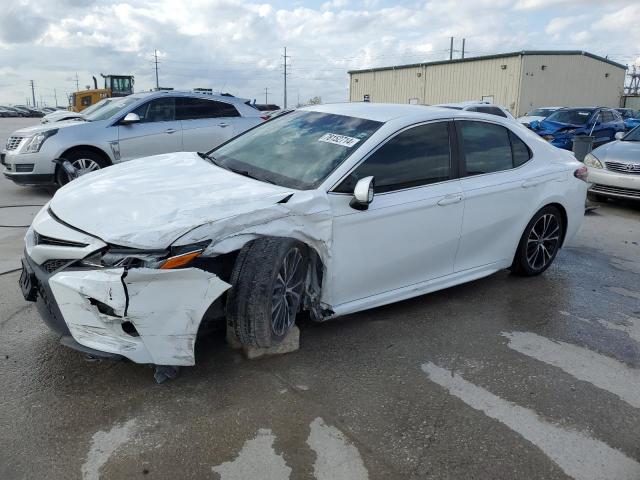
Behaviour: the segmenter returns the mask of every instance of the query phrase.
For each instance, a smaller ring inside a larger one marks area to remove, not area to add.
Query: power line
[[[283,68],[284,66],[284,72],[283,76],[284,80],[284,107],[282,108],[286,109],[287,107],[287,74],[288,58],[290,58],[291,57],[287,55],[287,51],[285,46],[284,49],[284,53],[283,57],[284,61]]]

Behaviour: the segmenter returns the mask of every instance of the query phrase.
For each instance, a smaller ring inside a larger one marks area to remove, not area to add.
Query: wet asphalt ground
[[[179,379],[157,386],[151,367],[125,362],[88,361],[83,355],[62,347],[42,323],[34,307],[23,300],[17,286],[18,272],[0,275],[0,479],[118,479],[123,478],[320,479],[640,479],[640,205],[608,201],[586,217],[581,231],[560,253],[554,265],[542,276],[524,279],[511,276],[507,271],[461,286],[321,324],[301,321],[301,350],[284,356],[250,361],[227,347],[222,334],[215,334],[197,343],[197,366],[183,369]],[[0,272],[18,267],[24,227],[0,228]],[[0,179],[0,205],[42,204],[51,196],[50,190],[17,187]],[[0,225],[28,225],[37,207],[0,209]],[[0,119],[0,139],[5,137],[18,121]]]

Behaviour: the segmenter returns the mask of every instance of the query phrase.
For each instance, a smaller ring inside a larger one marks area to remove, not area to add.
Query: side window
[[[481,106],[480,106],[476,108],[478,112],[490,114],[498,116],[505,118],[507,117],[506,115],[500,108],[488,106],[487,107]]]
[[[177,119],[182,120],[213,118],[240,116],[234,106],[227,103],[204,99],[184,97],[180,97],[176,99]]]
[[[375,177],[375,192],[381,193],[443,181],[450,179],[450,150],[448,128],[447,122],[438,122],[414,127],[399,134],[392,138],[355,169],[339,186],[336,191],[344,193],[352,193],[356,183],[359,179],[369,176]]]
[[[135,113],[140,117],[140,123],[162,122],[175,120],[175,100],[172,96],[167,98],[159,98],[143,104],[132,112]]]
[[[531,152],[525,143],[516,135],[511,131],[509,131],[509,135],[511,143],[513,158],[513,164],[514,168],[519,166],[527,162],[531,157]]]
[[[81,105],[84,106],[90,106],[91,104],[92,97],[90,96],[85,96],[81,97]]]
[[[495,124],[475,121],[461,121],[457,122],[466,173],[472,175],[495,172],[509,169],[513,167],[513,161],[508,129]]]

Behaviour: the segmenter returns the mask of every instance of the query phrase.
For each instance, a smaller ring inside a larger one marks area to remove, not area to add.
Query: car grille
[[[614,187],[596,184],[589,190],[595,194],[600,193],[605,195],[609,195],[630,198],[636,198],[640,199],[640,190],[635,190],[626,188]]]
[[[20,143],[23,139],[25,137],[17,136],[10,136],[6,143],[6,148],[8,151],[17,149]]]
[[[608,170],[620,173],[640,175],[640,163],[632,163],[610,162],[605,162],[606,167]]]
[[[83,248],[89,245],[77,242],[58,239],[42,235],[35,232],[35,245],[44,245],[59,246],[79,248]]]
[[[48,260],[42,264],[42,268],[48,273],[52,273],[62,268],[68,264],[74,261],[69,259],[52,259]]]
[[[34,164],[15,164],[15,171],[18,172],[25,173],[32,172],[34,169]]]

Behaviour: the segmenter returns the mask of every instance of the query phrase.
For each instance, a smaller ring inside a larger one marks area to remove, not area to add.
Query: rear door
[[[495,263],[507,263],[511,261],[519,239],[529,219],[526,212],[530,212],[544,186],[546,172],[542,171],[530,162],[531,152],[524,142],[510,130],[501,125],[485,121],[455,120],[461,159],[461,185],[465,200],[465,205],[459,249],[455,261],[455,272],[462,271]]]
[[[177,117],[181,123],[183,135],[183,150],[188,151],[207,151],[233,137],[236,132],[236,120],[240,115],[236,108],[231,104],[210,99],[187,97],[177,97]]]
[[[140,118],[140,122],[126,125],[118,125],[118,130],[120,161],[124,161],[146,156],[179,151],[182,149],[182,134],[180,124],[175,118],[175,102],[173,97],[162,97],[151,100],[140,106],[132,112],[137,114]]]

